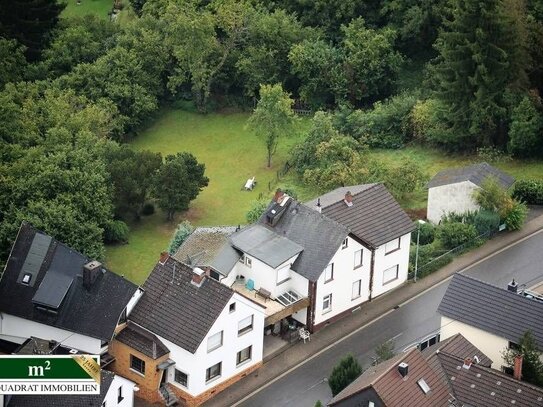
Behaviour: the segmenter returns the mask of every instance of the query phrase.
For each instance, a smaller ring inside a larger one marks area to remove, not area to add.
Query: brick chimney
[[[352,195],[350,191],[347,191],[344,198],[344,201],[347,206],[350,207],[353,205],[352,199]]]
[[[469,357],[464,360],[464,363],[462,367],[469,370],[473,362],[471,358],[470,359]]]
[[[513,375],[514,379],[519,380],[521,380],[522,374],[522,372],[523,356],[519,354],[515,356],[514,361]]]
[[[169,257],[169,253],[167,251],[163,251],[160,256],[159,261],[160,264],[163,265],[165,264]]]
[[[206,276],[206,275],[205,271],[197,267],[196,266],[193,270],[192,278],[191,283],[196,286],[199,287],[201,286]]]
[[[284,193],[281,189],[277,189],[275,193],[274,198],[273,200],[277,203],[281,203],[283,198],[285,194]]]
[[[322,208],[321,206],[320,199],[319,197],[317,201],[316,208],[317,212],[322,213]]]
[[[92,261],[84,265],[83,270],[83,285],[87,290],[91,290],[90,289],[96,280],[101,270],[101,263],[97,261]]]

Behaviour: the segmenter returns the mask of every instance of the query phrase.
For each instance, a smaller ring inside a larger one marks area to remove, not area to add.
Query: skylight
[[[422,378],[417,381],[417,382],[421,389],[424,393],[425,394],[426,394],[430,391],[430,387],[429,386],[423,378]]]
[[[22,282],[22,283],[27,285],[29,284],[31,280],[32,274],[28,273],[24,274]]]

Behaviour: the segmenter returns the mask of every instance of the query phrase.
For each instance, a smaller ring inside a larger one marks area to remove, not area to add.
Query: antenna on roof
[[[172,279],[170,283],[171,284],[173,284],[175,276],[176,267],[176,263],[174,261],[172,272]]]

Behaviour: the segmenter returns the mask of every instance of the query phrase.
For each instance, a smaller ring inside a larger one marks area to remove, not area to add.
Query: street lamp
[[[418,221],[417,236],[416,256],[415,261],[415,267],[414,278],[414,282],[417,282],[418,261],[419,245],[420,231],[420,227],[421,225],[427,223],[424,221],[419,219]]]

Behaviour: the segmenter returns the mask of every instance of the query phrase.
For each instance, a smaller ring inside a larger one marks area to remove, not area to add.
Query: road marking
[[[387,316],[395,311],[395,309],[391,309],[363,325],[317,352],[304,360],[263,385],[232,405],[232,407],[238,406],[260,392],[292,372],[330,349],[336,345],[346,340],[360,331],[372,324]],[[458,271],[458,273],[462,273],[477,265],[514,246],[525,241],[542,232],[543,232],[543,228],[532,233],[506,246],[501,249],[490,254]],[[401,307],[415,300],[427,292],[448,281],[454,276],[454,274],[426,289],[420,293],[400,304]]]

